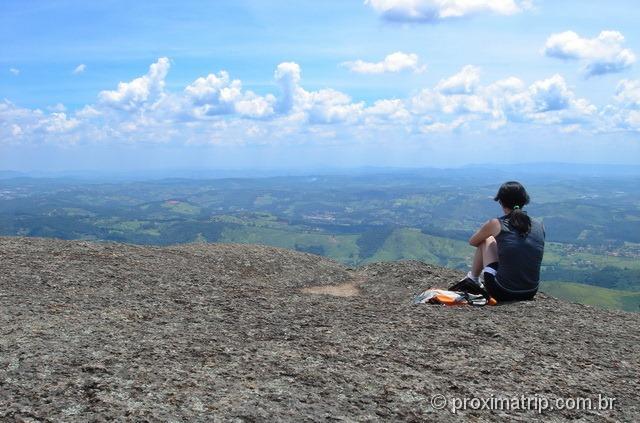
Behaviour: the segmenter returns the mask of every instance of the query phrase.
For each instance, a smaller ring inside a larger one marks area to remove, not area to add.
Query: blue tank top
[[[496,237],[499,261],[496,277],[498,285],[507,291],[514,293],[534,293],[538,290],[540,275],[540,268],[543,256],[545,234],[543,225],[535,219],[531,219],[531,232],[523,236],[509,223],[509,214],[498,218],[501,225],[501,231]]]

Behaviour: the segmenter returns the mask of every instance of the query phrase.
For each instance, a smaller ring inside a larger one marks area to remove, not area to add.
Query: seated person
[[[531,200],[525,189],[519,182],[509,181],[502,185],[494,199],[500,203],[505,214],[501,217],[489,220],[470,238],[469,243],[476,248],[471,270],[464,279],[450,288],[452,290],[461,290],[473,293],[487,293],[499,302],[506,301],[531,300],[537,292],[539,285],[540,268],[543,255],[545,234],[543,224],[529,217],[523,208]],[[484,280],[484,290],[479,278],[482,272]]]

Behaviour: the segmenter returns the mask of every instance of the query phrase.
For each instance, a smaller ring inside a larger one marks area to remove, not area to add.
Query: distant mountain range
[[[203,179],[272,177],[288,176],[339,175],[351,176],[379,174],[417,175],[445,176],[449,175],[462,176],[467,175],[480,176],[489,176],[529,174],[573,175],[580,176],[640,176],[640,165],[590,164],[560,163],[524,163],[522,164],[477,164],[451,168],[443,167],[412,168],[371,166],[347,168],[288,168],[224,169],[195,169],[177,168],[122,171],[88,170],[34,171],[22,171],[0,170],[0,179],[25,177],[40,178],[56,178],[108,180],[150,180],[170,178]]]

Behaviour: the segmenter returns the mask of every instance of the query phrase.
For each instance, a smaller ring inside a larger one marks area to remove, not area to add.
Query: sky
[[[0,4],[0,170],[44,171],[51,170],[235,169],[310,169],[372,166],[407,167],[453,167],[471,164],[556,162],[565,163],[640,164],[640,12],[636,1],[452,0],[329,0],[319,1],[249,0],[149,1],[3,0]]]

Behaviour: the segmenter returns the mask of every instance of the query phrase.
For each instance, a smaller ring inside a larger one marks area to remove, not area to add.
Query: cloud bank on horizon
[[[305,83],[305,71],[294,57],[274,65],[271,74],[257,77],[271,82],[257,90],[222,66],[180,85],[170,82],[171,73],[182,62],[163,55],[149,65],[147,72],[96,90],[93,101],[69,108],[63,98],[42,109],[26,107],[11,99],[0,100],[0,147],[44,144],[57,146],[159,144],[184,146],[222,146],[375,143],[382,139],[392,143],[409,140],[428,142],[434,135],[451,137],[502,134],[525,130],[532,134],[581,135],[595,137],[604,134],[620,134],[636,140],[640,130],[640,78],[620,74],[633,72],[636,56],[620,30],[598,28],[593,37],[570,30],[549,33],[533,51],[541,60],[557,64],[551,72],[538,71],[534,78],[511,72],[493,78],[485,74],[485,65],[471,62],[446,75],[419,86],[406,95],[380,95],[362,99],[349,93],[349,85],[323,86]],[[365,6],[377,13],[382,22],[406,22],[408,27],[389,26],[385,31],[412,31],[413,26],[430,27],[435,23],[460,22],[461,18],[489,15],[506,19],[538,8],[532,2],[511,0],[366,0]],[[398,46],[374,55],[370,52],[345,60],[336,60],[329,65],[346,75],[357,75],[360,84],[382,77],[391,84],[408,76],[419,78],[439,68],[441,61]],[[615,78],[605,101],[595,101],[580,93],[566,76],[566,72],[580,76],[585,84],[597,79]],[[66,72],[80,81],[94,73],[96,66],[79,58]],[[16,81],[25,74],[13,66],[5,68]]]
[[[273,78],[279,87],[279,92],[260,95],[244,88],[241,80],[232,78],[225,70],[199,77],[180,91],[167,91],[165,82],[171,66],[170,58],[162,57],[150,66],[147,73],[128,82],[120,82],[115,89],[99,91],[96,102],[69,114],[61,103],[50,114],[38,109],[22,108],[7,100],[0,102],[0,134],[5,142],[37,142],[41,140],[64,143],[94,142],[98,140],[113,141],[212,143],[236,143],[258,138],[263,142],[270,140],[295,140],[298,135],[308,133],[324,137],[336,136],[338,132],[360,138],[373,138],[378,131],[394,129],[409,135],[466,130],[497,130],[509,125],[551,126],[561,132],[578,131],[593,133],[612,131],[640,131],[640,80],[621,80],[612,94],[611,103],[599,108],[586,99],[576,95],[560,74],[554,74],[528,83],[514,76],[482,84],[480,67],[468,65],[430,88],[423,88],[408,98],[381,98],[370,103],[355,101],[346,93],[330,88],[307,91],[302,84],[302,70],[296,62],[283,62],[275,69]]]

